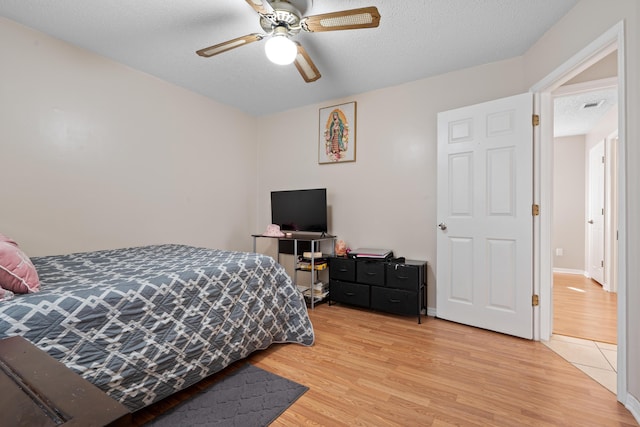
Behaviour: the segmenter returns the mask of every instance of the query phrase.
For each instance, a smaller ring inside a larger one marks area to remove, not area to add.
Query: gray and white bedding
[[[21,335],[132,410],[137,410],[188,386],[257,350],[278,342],[290,342],[311,345],[315,338],[304,300],[283,268],[270,257],[260,254],[217,250],[178,245],[152,246],[32,258],[40,279],[40,292],[21,295],[0,304],[0,338]]]

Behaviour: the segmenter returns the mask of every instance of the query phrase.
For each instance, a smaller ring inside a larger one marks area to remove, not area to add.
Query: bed
[[[32,258],[40,280],[39,292],[19,295],[0,303],[0,338],[21,335],[133,411],[149,405],[214,373],[260,349],[275,343],[314,344],[314,334],[304,300],[283,268],[270,257],[261,254],[200,248],[182,245],[156,245],[150,246]]]

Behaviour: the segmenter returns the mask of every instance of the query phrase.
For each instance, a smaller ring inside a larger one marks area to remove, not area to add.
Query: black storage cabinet
[[[409,260],[402,262],[396,262],[385,260],[332,257],[329,262],[330,291],[329,295],[330,303],[335,302],[358,306],[401,315],[413,315],[418,316],[418,322],[421,323],[421,316],[426,307],[426,261]]]

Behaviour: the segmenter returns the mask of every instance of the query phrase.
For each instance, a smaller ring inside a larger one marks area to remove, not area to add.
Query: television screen
[[[327,217],[327,212],[326,189],[322,189],[291,190],[287,191],[275,191],[271,192],[271,201],[272,223],[280,226],[282,231],[321,232],[328,232]]]

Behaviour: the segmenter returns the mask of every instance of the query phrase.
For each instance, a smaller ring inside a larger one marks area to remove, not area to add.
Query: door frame
[[[618,204],[618,261],[616,267],[618,278],[618,304],[617,335],[618,339],[617,364],[617,397],[620,402],[627,402],[627,383],[626,332],[627,324],[626,301],[627,282],[625,265],[627,260],[626,245],[626,136],[625,64],[624,23],[621,21],[615,25],[536,84],[529,90],[534,93],[534,113],[541,115],[540,125],[534,129],[534,200],[541,205],[541,215],[534,219],[534,289],[540,296],[540,304],[534,312],[534,339],[550,340],[553,324],[552,261],[552,220],[553,192],[552,180],[553,170],[553,108],[551,92],[613,51],[617,50],[618,79],[618,186],[619,193]]]
[[[617,243],[618,227],[619,191],[618,184],[619,180],[618,171],[619,150],[618,143],[618,129],[605,138],[605,185],[606,185],[605,198],[605,290],[617,293],[618,289],[618,247]]]
[[[587,244],[585,250],[585,260],[586,271],[589,278],[598,282],[604,290],[609,286],[606,280],[606,272],[608,269],[608,261],[606,257],[606,222],[605,208],[607,191],[606,184],[609,180],[606,180],[607,169],[604,161],[606,153],[606,140],[602,139],[591,147],[586,154],[587,156],[587,169],[585,218],[592,222],[585,222],[584,226]],[[602,264],[600,277],[596,277],[593,264],[594,258],[594,240],[596,241],[600,239],[600,244],[596,250],[600,256],[599,260]],[[600,229],[598,233],[593,226],[597,224],[593,215],[594,200],[601,202],[600,207],[602,209]],[[597,199],[598,195],[594,194],[594,190],[593,185],[598,181],[602,186],[600,196],[601,200]],[[594,170],[594,157],[596,153],[600,154],[597,160],[599,170]],[[602,150],[600,153],[595,150]]]

